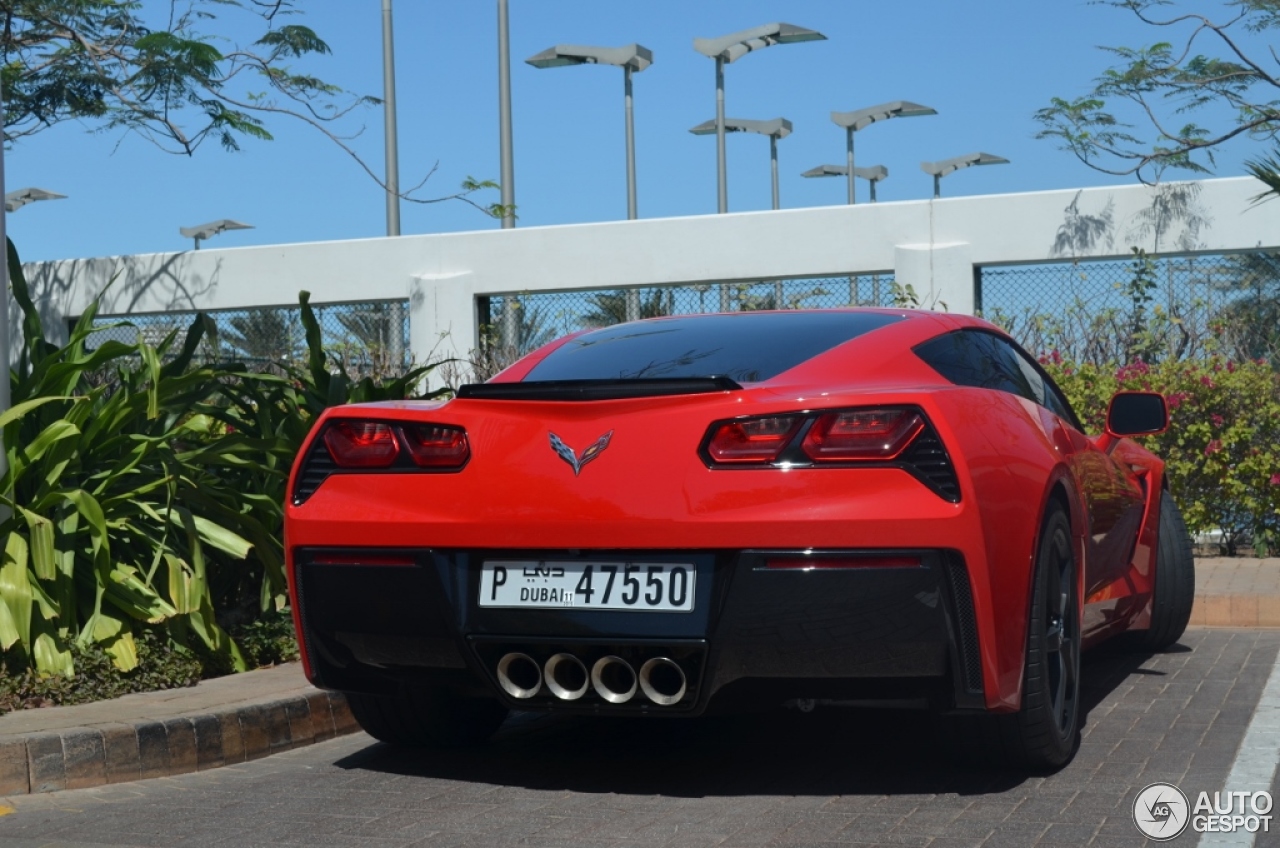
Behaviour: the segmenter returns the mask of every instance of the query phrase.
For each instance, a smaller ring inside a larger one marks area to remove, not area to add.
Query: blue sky
[[[1097,46],[1150,43],[1155,35],[1124,12],[1078,0],[988,0],[980,4],[940,0],[788,0],[725,0],[622,2],[614,0],[510,0],[516,196],[520,227],[625,219],[625,168],[621,70],[602,66],[536,70],[523,60],[557,43],[615,46],[636,41],[654,51],[655,65],[634,77],[639,215],[647,218],[715,213],[715,138],[692,136],[687,129],[714,116],[714,63],[692,50],[693,37],[712,37],[779,20],[819,30],[828,41],[774,47],[745,57],[725,69],[728,117],[792,120],[796,131],[779,143],[782,206],[788,208],[844,203],[841,179],[802,179],[799,173],[818,164],[844,162],[844,136],[828,115],[901,98],[931,105],[939,115],[880,123],[857,134],[858,165],[884,164],[891,173],[878,189],[881,202],[927,198],[933,185],[918,163],[980,150],[1010,158],[1011,165],[969,169],[943,179],[944,196],[1002,193],[1130,182],[1090,170],[1048,141],[1036,141],[1033,114],[1054,96],[1081,95],[1109,59]],[[384,236],[384,195],[347,155],[310,127],[282,118],[270,123],[275,142],[245,141],[237,154],[209,145],[191,158],[164,154],[136,135],[97,132],[93,125],[64,124],[21,142],[5,153],[6,189],[39,186],[70,196],[65,200],[30,205],[9,216],[9,232],[26,261],[182,250],[191,246],[177,228],[228,216],[257,228],[219,235],[208,248]],[[394,7],[401,183],[409,186],[438,163],[424,196],[448,195],[466,175],[496,179],[499,172],[495,1],[396,0]],[[381,96],[381,16],[379,0],[305,0],[305,22],[330,43],[334,54],[298,66],[350,90]],[[769,209],[768,140],[760,135],[728,137],[730,211]],[[499,224],[460,202],[402,206],[402,232],[412,234],[497,228]],[[345,130],[364,132],[352,143],[375,169],[382,169],[382,113],[377,107],[363,111]],[[1244,141],[1219,157],[1218,176],[1239,175],[1241,159],[1258,149]],[[230,18],[224,30],[249,35]],[[1220,3],[1185,4],[1221,12]]]

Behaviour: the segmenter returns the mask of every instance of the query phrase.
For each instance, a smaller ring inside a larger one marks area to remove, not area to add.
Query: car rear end
[[[407,683],[441,686],[462,695],[495,697],[512,707],[616,714],[689,715],[736,703],[769,704],[800,698],[923,700],[943,709],[984,707],[986,687],[971,569],[982,566],[982,529],[934,389],[859,380],[824,393],[809,388],[836,359],[809,356],[777,378],[739,382],[722,375],[525,380],[473,387],[446,404],[404,403],[339,407],[319,420],[294,469],[285,519],[289,574],[308,676],[318,685],[349,692],[390,693]],[[822,351],[866,341],[860,362],[880,355],[870,341],[924,333],[884,321]]]

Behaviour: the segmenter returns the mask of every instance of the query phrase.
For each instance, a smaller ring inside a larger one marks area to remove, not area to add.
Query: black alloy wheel
[[[1044,663],[1048,686],[1049,707],[1058,731],[1064,735],[1076,727],[1079,696],[1080,638],[1079,606],[1076,600],[1076,575],[1068,524],[1056,521],[1041,553],[1043,559],[1039,566],[1047,571],[1048,585],[1044,597]]]
[[[963,763],[1044,772],[1056,771],[1071,761],[1080,744],[1080,658],[1081,654],[1079,578],[1070,522],[1065,508],[1055,500],[1047,510],[1038,539],[1032,579],[1024,666],[1021,708],[1016,713],[942,716],[940,741]]]

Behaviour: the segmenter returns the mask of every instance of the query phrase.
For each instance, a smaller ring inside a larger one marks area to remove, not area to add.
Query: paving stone
[[[61,735],[54,733],[44,733],[27,736],[27,749],[30,774],[30,786],[32,792],[51,792],[64,789],[66,782]]]
[[[159,722],[148,722],[136,726],[136,735],[139,753],[140,774],[143,779],[166,776],[169,772],[168,737],[164,724]]]
[[[253,707],[241,711],[238,715],[241,741],[245,759],[250,760],[266,756],[270,753],[271,746],[267,728],[265,711],[260,707]]]
[[[309,744],[314,740],[314,734],[309,701],[304,698],[296,698],[285,702],[284,709],[289,728],[290,741],[292,745]]]
[[[316,691],[307,696],[309,714],[311,718],[311,737],[316,742],[325,741],[334,737],[336,733],[332,711],[329,701],[328,694],[322,691]]]
[[[122,724],[112,724],[99,727],[104,743],[104,757],[107,783],[111,784],[139,780],[141,777],[140,752],[136,729],[132,725]]]
[[[164,721],[168,744],[168,773],[172,775],[196,771],[198,763],[197,742],[194,727],[191,720],[186,718],[177,718]]]
[[[231,711],[227,711],[217,714],[222,742],[222,756],[225,764],[231,764],[243,762],[247,759],[243,740],[241,723],[239,713]]]
[[[25,738],[7,738],[0,742],[0,797],[27,794],[30,790],[28,753]]]
[[[259,708],[262,714],[269,748],[273,751],[291,747],[290,723],[286,710],[285,702],[278,701],[264,705]]]
[[[66,789],[76,789],[104,785],[107,781],[105,745],[100,730],[87,728],[74,728],[61,732]]]
[[[194,716],[191,720],[195,735],[197,769],[202,770],[219,767],[224,765],[222,726],[218,718],[212,714]]]

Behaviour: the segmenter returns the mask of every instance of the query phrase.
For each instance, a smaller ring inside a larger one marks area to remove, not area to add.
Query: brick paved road
[[[528,718],[510,722],[491,746],[477,753],[418,756],[398,753],[358,735],[215,771],[131,784],[7,800],[17,812],[0,818],[0,848],[105,845],[170,846],[332,845],[337,846],[514,846],[584,848],[663,846],[819,846],[880,844],[930,846],[1121,846],[1142,844],[1128,811],[1136,790],[1154,781],[1172,781],[1188,793],[1221,789],[1280,645],[1280,631],[1189,631],[1183,649],[1153,657],[1110,650],[1088,655],[1084,678],[1089,711],[1082,750],[1071,766],[1050,778],[962,771],[949,765],[937,751],[926,716],[903,712],[828,710],[682,722],[653,722]],[[1173,844],[1194,845],[1196,836],[1188,832]],[[1280,835],[1258,844],[1280,844]]]

